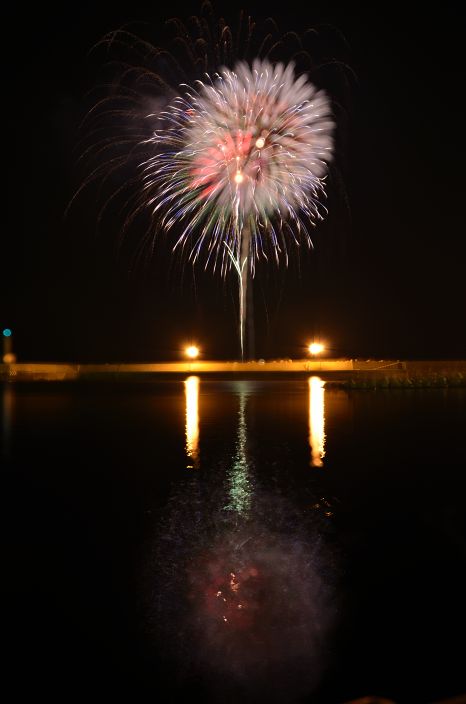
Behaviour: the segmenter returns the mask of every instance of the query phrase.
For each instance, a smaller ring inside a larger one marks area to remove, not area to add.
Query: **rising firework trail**
[[[248,280],[254,274],[256,261],[260,258],[287,259],[287,240],[311,242],[309,227],[323,217],[324,177],[331,157],[333,124],[329,100],[323,91],[319,91],[303,76],[296,77],[293,64],[284,65],[256,59],[251,66],[244,62],[238,63],[233,70],[226,69],[184,88],[184,95],[175,98],[165,111],[152,116],[156,122],[154,133],[148,141],[155,154],[142,164],[144,175],[144,199],[167,232],[175,225],[182,227],[173,249],[188,248],[190,259],[194,264],[202,252],[206,253],[205,261],[225,274],[234,265],[239,281],[240,337],[241,355],[244,359],[244,336]]]

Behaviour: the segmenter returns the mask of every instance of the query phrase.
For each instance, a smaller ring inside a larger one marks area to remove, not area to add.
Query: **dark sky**
[[[321,56],[341,60],[348,90],[334,96],[334,80],[322,71],[322,85],[341,103],[336,164],[328,185],[330,213],[324,225],[314,232],[314,251],[295,257],[288,271],[262,268],[254,284],[256,357],[277,358],[303,356],[305,342],[315,335],[325,339],[333,355],[360,357],[466,357],[466,284],[462,137],[464,117],[460,112],[464,82],[464,36],[458,3],[444,2],[430,9],[423,3],[268,2],[257,0],[242,7],[260,21],[272,15],[283,31],[318,27],[322,37]],[[119,213],[111,213],[100,233],[96,232],[98,189],[94,188],[64,217],[65,209],[82,175],[77,165],[79,125],[90,103],[86,93],[99,81],[101,56],[88,53],[104,34],[129,22],[144,21],[144,31],[157,45],[168,41],[164,21],[173,16],[184,18],[200,11],[200,3],[172,2],[161,10],[160,3],[115,1],[56,6],[39,3],[33,11],[19,5],[5,16],[4,110],[5,118],[3,162],[7,185],[6,222],[2,230],[0,325],[12,327],[18,360],[143,361],[177,357],[184,341],[198,340],[206,357],[234,358],[238,355],[236,289],[234,275],[224,282],[217,275],[173,263],[167,241],[157,241],[154,253],[136,261],[137,231],[119,248]],[[217,12],[235,24],[241,6],[218,1]]]

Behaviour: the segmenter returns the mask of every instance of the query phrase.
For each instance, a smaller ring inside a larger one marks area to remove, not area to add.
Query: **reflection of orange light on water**
[[[316,467],[322,467],[325,454],[324,405],[324,382],[318,377],[314,376],[309,378],[309,442],[311,453],[310,465]]]
[[[199,413],[198,409],[199,389],[199,378],[195,376],[191,376],[185,380],[186,416],[186,452],[192,463],[188,468],[197,468],[199,460]]]

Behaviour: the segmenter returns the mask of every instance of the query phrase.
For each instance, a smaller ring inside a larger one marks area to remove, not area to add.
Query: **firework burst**
[[[174,247],[188,248],[190,259],[194,262],[205,252],[206,266],[211,263],[225,274],[233,262],[240,276],[246,266],[253,276],[256,259],[287,257],[289,241],[311,243],[309,227],[323,217],[324,177],[331,157],[333,124],[329,100],[323,91],[317,90],[304,75],[297,77],[292,62],[286,66],[256,59],[251,66],[243,62],[196,83],[196,88],[185,86],[184,95],[174,99],[165,111],[155,116],[156,126],[148,142],[155,153],[143,163],[143,200],[166,231],[181,224]]]
[[[117,245],[128,238],[130,246],[135,244],[133,266],[154,250],[162,232],[167,233],[170,247],[182,263],[199,263],[226,276],[231,268],[239,282],[239,333],[242,359],[244,351],[246,308],[252,313],[252,281],[259,259],[287,263],[292,249],[311,244],[311,228],[326,215],[324,181],[333,152],[334,110],[341,133],[348,93],[348,66],[341,60],[322,57],[322,31],[288,32],[281,36],[273,18],[258,26],[250,16],[241,13],[235,29],[215,14],[208,1],[203,3],[201,15],[191,17],[187,24],[176,18],[166,23],[175,31],[169,50],[159,47],[123,28],[105,35],[92,51],[105,51],[102,81],[91,93],[92,103],[82,123],[83,137],[79,147],[86,173],[67,210],[90,185],[98,185],[98,227],[115,214],[123,218]],[[309,81],[331,86],[332,108],[326,94]],[[342,189],[338,166],[332,165],[332,183]],[[331,46],[340,41],[331,31],[327,38]],[[252,318],[249,314],[249,336],[253,339]]]

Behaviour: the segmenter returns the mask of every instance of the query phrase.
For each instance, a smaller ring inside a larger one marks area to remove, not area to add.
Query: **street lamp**
[[[2,359],[3,363],[7,364],[16,363],[16,356],[12,350],[12,331],[9,327],[4,328],[2,333],[3,343],[3,348]]]
[[[191,345],[185,348],[185,353],[188,358],[193,360],[197,358],[199,355],[199,349],[196,345]]]
[[[320,354],[324,351],[324,345],[320,343],[316,342],[314,342],[309,345],[308,350],[311,355],[316,356]]]

